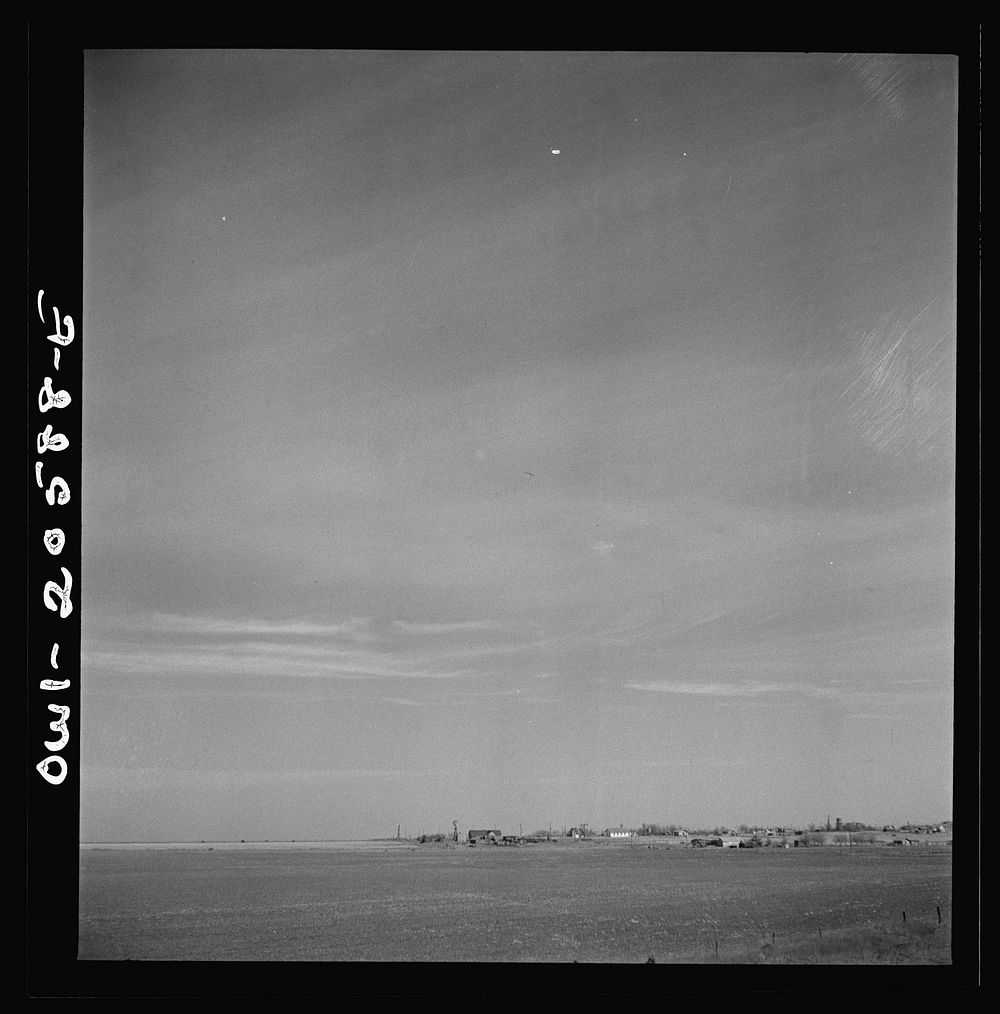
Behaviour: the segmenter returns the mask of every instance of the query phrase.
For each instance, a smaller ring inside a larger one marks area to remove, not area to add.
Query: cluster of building
[[[878,829],[855,822],[844,822],[838,817],[833,825],[827,818],[825,829],[816,832],[811,824],[809,831],[784,827],[747,827],[742,824],[738,830],[716,828],[714,832],[693,832],[674,826],[664,828],[657,825],[645,825],[640,829],[626,828],[622,825],[596,833],[584,825],[563,830],[562,835],[539,832],[533,836],[503,835],[500,829],[469,829],[467,836],[467,844],[516,845],[524,843],[551,840],[558,837],[568,837],[576,840],[595,838],[622,840],[648,836],[686,838],[693,846],[715,845],[725,847],[749,847],[756,844],[768,844],[777,839],[787,847],[789,843],[796,845],[838,842],[831,833],[842,833],[846,841],[850,832],[873,831]],[[945,833],[951,831],[951,821],[940,824],[922,825],[907,824],[898,829],[893,825],[884,825],[881,832],[921,834]],[[900,839],[892,844],[909,844],[910,839]]]
[[[898,831],[902,832],[928,834],[929,833],[945,833],[951,829],[944,824],[936,825],[917,825],[907,824],[897,829],[894,825],[886,825],[881,829],[885,832],[894,832]]]
[[[649,830],[648,826],[641,829],[628,829],[620,826],[616,828],[607,828],[598,836],[618,839],[654,835],[659,836],[688,838],[692,833],[683,828],[664,830]],[[733,829],[719,829],[715,832],[699,832],[703,834],[713,834],[724,837],[736,837],[738,834],[763,837],[788,836],[805,833],[781,827],[769,828],[758,827],[748,828],[742,828],[738,831]],[[590,832],[580,834],[579,829],[574,828],[570,830],[570,837],[588,837]]]
[[[497,845],[508,845],[519,844],[526,839],[519,836],[504,836],[499,829],[470,829],[467,836],[467,840],[470,845],[484,844]]]

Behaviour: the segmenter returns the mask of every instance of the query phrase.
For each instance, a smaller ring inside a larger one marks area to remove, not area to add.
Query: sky
[[[877,823],[950,819],[953,736],[957,59],[930,55],[142,50],[88,52],[84,88],[84,366],[81,779],[83,841],[343,839],[497,826],[505,832],[567,826],[820,824],[829,816]]]

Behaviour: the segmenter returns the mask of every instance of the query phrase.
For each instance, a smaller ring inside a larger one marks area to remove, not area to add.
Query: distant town
[[[592,829],[585,823],[555,831],[551,828],[535,830],[529,833],[506,834],[499,828],[470,828],[462,839],[455,821],[451,833],[422,834],[412,838],[404,837],[397,828],[396,840],[415,841],[419,843],[463,842],[469,846],[513,846],[570,841],[626,841],[638,839],[656,839],[694,847],[721,847],[740,848],[872,844],[909,845],[934,840],[951,842],[953,826],[950,820],[930,824],[878,825],[829,818],[822,824],[810,823],[807,828],[752,826],[741,824],[736,827],[686,828],[678,825],[644,824],[638,827],[609,827],[599,831]]]

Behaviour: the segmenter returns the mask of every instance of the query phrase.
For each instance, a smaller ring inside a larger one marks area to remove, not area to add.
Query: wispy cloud
[[[157,645],[142,648],[112,649],[85,652],[85,661],[95,669],[140,674],[167,674],[172,671],[241,676],[248,675],[318,677],[345,679],[441,679],[473,677],[479,674],[469,669],[436,668],[421,664],[415,659],[378,652],[349,652],[331,647],[246,641],[238,643],[213,644],[176,647]]]
[[[345,637],[358,639],[371,637],[371,617],[354,617],[330,623],[320,623],[304,621],[276,621],[250,618],[241,620],[215,617],[191,616],[162,613],[155,613],[133,618],[137,626],[141,625],[154,631],[211,636],[272,636]]]
[[[788,683],[767,683],[754,681],[725,683],[721,682],[681,682],[662,680],[643,683],[626,683],[627,688],[654,692],[729,698],[734,697],[754,697],[767,694],[786,693],[806,694],[812,696],[835,696],[835,691],[828,689],[804,684]]]
[[[409,634],[428,635],[473,632],[483,630],[493,630],[501,628],[501,624],[491,620],[448,622],[419,623],[401,620],[395,620],[392,624],[393,629]]]
[[[113,627],[83,648],[89,666],[119,673],[156,674],[179,672],[230,675],[326,677],[345,679],[452,679],[484,675],[490,666],[484,659],[531,647],[535,642],[512,639],[500,644],[461,644],[449,635],[505,629],[505,624],[489,619],[466,621],[422,623],[400,620],[379,629],[370,616],[348,617],[325,622],[187,615],[168,613],[130,614],[128,625]]]

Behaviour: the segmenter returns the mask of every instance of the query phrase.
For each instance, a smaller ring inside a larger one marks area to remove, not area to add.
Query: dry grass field
[[[86,848],[81,852],[80,959],[237,960],[648,962],[756,964],[944,964],[950,963],[951,849],[933,846],[738,850],[636,845],[535,845],[516,848],[379,844],[329,845]]]

